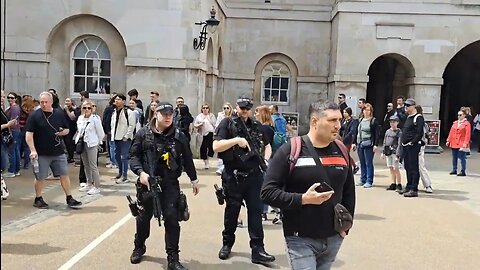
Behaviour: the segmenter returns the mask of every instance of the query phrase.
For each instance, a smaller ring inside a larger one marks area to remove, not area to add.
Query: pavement
[[[450,150],[440,154],[426,155],[426,162],[432,178],[434,193],[429,195],[421,191],[418,198],[406,198],[384,189],[390,184],[388,172],[383,161],[376,154],[374,187],[369,189],[357,187],[357,205],[354,226],[342,245],[333,269],[436,269],[477,269],[479,261],[480,231],[480,153],[473,153],[468,160],[467,177],[450,176]],[[1,269],[166,269],[167,262],[164,247],[164,227],[158,227],[156,220],[152,218],[150,239],[146,242],[147,252],[141,264],[131,266],[129,259],[133,246],[135,223],[129,212],[125,195],[134,195],[134,183],[115,184],[113,178],[117,171],[105,168],[105,156],[100,157],[102,194],[90,196],[78,191],[78,167],[69,164],[73,196],[85,204],[79,211],[66,208],[64,195],[58,180],[46,180],[44,198],[51,207],[45,211],[33,208],[33,173],[29,170],[21,170],[21,176],[6,180],[11,196],[1,203]],[[187,195],[191,213],[190,221],[181,223],[180,256],[181,262],[190,269],[289,269],[281,227],[265,220],[264,225],[266,250],[278,259],[269,266],[251,264],[247,228],[238,228],[237,239],[230,260],[222,261],[217,256],[221,243],[223,207],[218,205],[213,190],[213,184],[221,182],[212,167],[210,170],[198,170],[201,190],[197,196],[193,196],[187,176],[180,178],[181,188]],[[195,160],[197,168],[202,168],[201,161]]]

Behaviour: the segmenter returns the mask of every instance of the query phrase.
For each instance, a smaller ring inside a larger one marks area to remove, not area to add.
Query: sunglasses
[[[209,109],[209,107],[204,107],[201,109]]]
[[[83,110],[91,110],[93,108],[91,107],[83,107]]]
[[[249,110],[247,111],[251,110],[251,108],[245,107],[239,107],[241,111],[242,110]]]
[[[224,111],[225,110],[231,109],[228,107],[223,107]]]
[[[92,107],[96,107],[96,105],[92,105]]]
[[[8,95],[7,99],[15,99],[15,97],[9,96]]]
[[[464,115],[462,114],[458,114],[459,117]]]

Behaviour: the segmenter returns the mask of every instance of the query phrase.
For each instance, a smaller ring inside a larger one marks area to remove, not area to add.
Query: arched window
[[[88,91],[89,93],[104,94],[110,94],[111,62],[110,52],[104,41],[95,37],[89,37],[81,40],[76,46],[73,53],[73,62],[74,68],[73,72],[74,82],[74,92]]]
[[[271,62],[263,69],[262,74],[262,87],[261,96],[262,103],[267,103],[284,104],[288,103],[290,86],[290,72],[287,66],[280,62]]]

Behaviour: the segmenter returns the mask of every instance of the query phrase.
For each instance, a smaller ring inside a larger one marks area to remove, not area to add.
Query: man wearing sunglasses
[[[176,103],[177,107],[175,109],[173,117],[173,121],[176,127],[180,129],[186,136],[189,142],[190,142],[191,138],[190,132],[191,128],[191,124],[193,123],[194,119],[193,117],[189,111],[189,107],[186,105],[183,97],[179,96],[178,98],[177,96]]]
[[[267,253],[264,248],[264,234],[262,225],[260,191],[263,180],[263,174],[259,168],[259,160],[254,158],[244,159],[245,155],[251,151],[251,147],[245,138],[247,136],[242,129],[240,121],[244,121],[247,131],[255,142],[256,145],[260,146],[259,153],[263,154],[265,159],[269,159],[271,155],[271,147],[267,137],[262,133],[260,128],[261,124],[249,116],[254,103],[248,98],[242,97],[237,100],[237,113],[231,117],[223,119],[215,131],[214,136],[213,149],[223,161],[225,166],[222,176],[222,184],[224,191],[226,204],[224,218],[223,245],[219,252],[219,258],[223,260],[228,259],[235,241],[235,233],[237,226],[237,220],[243,200],[245,201],[248,212],[248,228],[250,239],[250,246],[252,250],[251,257],[252,262],[258,264],[270,263],[274,261],[275,257]]]

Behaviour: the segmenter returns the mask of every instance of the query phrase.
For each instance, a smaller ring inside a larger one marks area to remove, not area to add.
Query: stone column
[[[328,77],[328,99],[332,101],[337,102],[337,98],[338,94],[342,93],[346,95],[346,101],[349,107],[352,107],[353,115],[357,116],[360,112],[358,111],[357,102],[359,98],[366,98],[367,91],[368,75],[342,75],[339,74]]]
[[[409,79],[407,83],[409,86],[410,91],[410,95],[415,99],[417,104],[422,106],[423,114],[427,120],[435,120],[439,119],[440,106],[441,88],[443,84],[443,78],[414,77]]]

